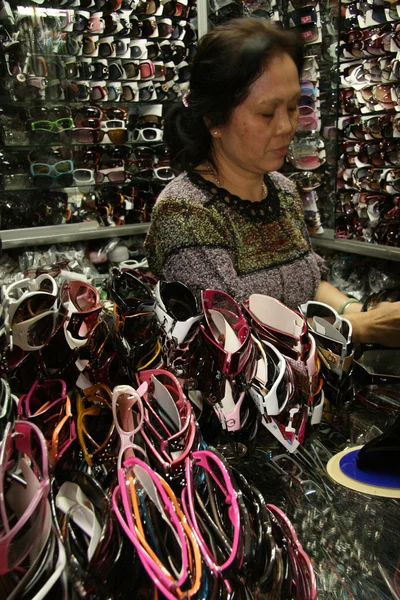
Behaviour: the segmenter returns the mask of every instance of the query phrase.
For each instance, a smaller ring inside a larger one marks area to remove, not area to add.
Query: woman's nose
[[[280,116],[277,126],[276,131],[276,135],[283,135],[287,134],[288,135],[292,134],[296,130],[298,119],[298,113],[290,113],[285,109]]]

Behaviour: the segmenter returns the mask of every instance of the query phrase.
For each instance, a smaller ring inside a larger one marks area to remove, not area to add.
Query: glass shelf
[[[95,221],[82,223],[58,225],[59,226],[46,226],[0,231],[1,247],[3,250],[38,245],[43,245],[79,241],[84,241],[94,239],[135,235],[146,233],[150,227],[150,223],[142,223],[119,226],[113,226],[107,227],[101,226]]]
[[[311,235],[312,244],[316,249],[321,248],[330,249],[338,252],[342,252],[354,254],[359,254],[365,256],[400,262],[400,248],[390,246],[375,244],[353,240],[334,238],[334,231],[331,229],[325,229],[324,233]]]

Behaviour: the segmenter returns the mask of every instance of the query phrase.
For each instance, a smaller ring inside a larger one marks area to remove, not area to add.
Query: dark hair
[[[262,19],[251,17],[235,19],[216,27],[200,40],[191,68],[190,89],[185,100],[187,107],[181,101],[170,110],[165,119],[164,138],[171,152],[173,166],[176,171],[191,170],[210,156],[211,137],[203,117],[208,118],[212,126],[219,126],[227,123],[234,108],[246,100],[251,84],[260,76],[268,61],[275,56],[287,54],[293,59],[300,76],[304,60],[304,46],[301,36],[291,31],[281,29]]]

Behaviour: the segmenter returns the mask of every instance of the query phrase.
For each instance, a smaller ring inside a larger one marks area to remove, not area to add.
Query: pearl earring
[[[217,136],[218,135],[218,131],[216,131],[218,130],[214,131],[214,135]]]

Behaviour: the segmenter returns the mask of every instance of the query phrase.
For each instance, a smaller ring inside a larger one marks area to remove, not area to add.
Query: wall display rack
[[[51,1],[38,4],[27,2],[3,2],[0,14],[0,109],[1,169],[0,180],[0,238],[3,249],[57,240],[66,241],[129,235],[145,231],[155,200],[163,187],[173,177],[167,148],[163,141],[163,121],[165,112],[173,101],[181,97],[188,86],[189,66],[197,41],[197,21],[202,22],[201,11],[198,20],[196,2],[190,0],[163,2],[139,2],[135,0],[98,0],[92,2],[71,0],[56,5]]]
[[[338,86],[338,127],[339,149],[337,195],[335,225],[335,237],[340,240],[364,242],[391,247],[400,247],[400,107],[399,98],[400,8],[399,3],[377,5],[369,3],[354,2],[350,4],[342,2],[336,78]]]

